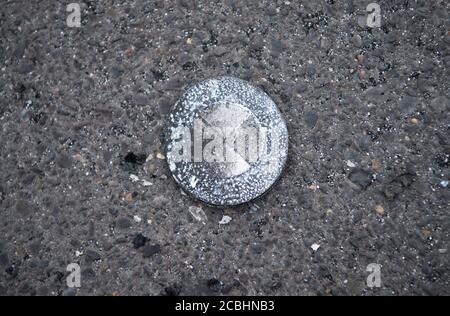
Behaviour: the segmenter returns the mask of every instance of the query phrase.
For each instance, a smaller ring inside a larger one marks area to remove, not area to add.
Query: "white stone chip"
[[[349,160],[347,162],[347,166],[351,168],[355,168],[356,166],[356,164]]]
[[[219,224],[221,225],[225,225],[230,223],[232,219],[230,216],[224,215],[220,221]]]
[[[205,224],[207,221],[207,217],[205,213],[201,207],[192,206],[188,208],[191,215],[192,215],[194,219]]]
[[[153,185],[154,184],[144,179],[142,179],[142,184],[145,188],[146,187]]]
[[[317,251],[320,247],[320,245],[315,243],[311,245],[311,249],[314,251]]]

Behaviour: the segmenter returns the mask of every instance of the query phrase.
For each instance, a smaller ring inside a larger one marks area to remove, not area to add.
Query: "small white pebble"
[[[78,257],[84,254],[83,253],[82,251],[77,251],[79,250],[75,251],[75,256]]]
[[[165,158],[165,156],[163,154],[159,153],[157,153],[156,157],[161,160],[164,160]]]
[[[142,185],[145,187],[151,186],[152,184],[152,183],[148,181],[143,179],[142,181]]]
[[[315,243],[313,244],[312,244],[311,248],[313,251],[317,251],[320,247],[320,245]]]
[[[221,225],[225,225],[230,223],[232,219],[230,216],[224,215],[226,216],[223,216],[219,223]]]
[[[207,220],[207,216],[206,214],[201,207],[192,206],[188,209],[194,219],[200,222],[203,222],[203,224],[206,224]]]
[[[142,220],[142,218],[137,215],[136,214],[133,218],[135,222],[140,223]]]
[[[356,166],[356,164],[349,160],[347,162],[347,166],[351,168],[357,167]]]
[[[441,181],[441,183],[440,183],[442,187],[447,188],[449,184],[449,181],[447,180],[443,180],[445,181]]]
[[[139,177],[135,176],[137,175],[131,174],[130,173],[130,178],[132,182],[136,182],[139,181]]]

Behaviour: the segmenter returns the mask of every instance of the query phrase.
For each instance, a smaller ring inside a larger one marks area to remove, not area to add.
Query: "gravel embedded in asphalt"
[[[47,1],[5,1],[0,12],[0,214],[0,295],[194,295],[198,294],[259,295],[449,295],[450,188],[445,184],[450,178],[449,99],[450,33],[448,0],[380,0],[381,28],[366,28],[366,5],[374,0],[322,1],[155,1],[132,0],[122,4],[110,0],[81,2],[81,28],[68,28],[65,2]],[[280,179],[267,194],[252,203],[235,207],[211,208],[182,193],[171,176],[163,153],[164,128],[171,108],[190,84],[221,75],[239,77],[263,89],[274,100],[285,119],[289,133],[289,159]],[[66,288],[67,264],[80,264],[82,285],[77,291]],[[381,264],[381,288],[368,288],[366,267],[372,263]],[[137,250],[132,241],[139,232],[150,240]],[[153,184],[148,186],[130,180],[130,173]],[[226,225],[218,225],[225,213],[234,219]],[[139,223],[132,220],[137,213],[143,219]],[[311,245],[321,245],[315,252]]]

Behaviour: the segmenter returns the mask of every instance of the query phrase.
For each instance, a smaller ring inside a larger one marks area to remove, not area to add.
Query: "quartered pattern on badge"
[[[219,77],[199,83],[191,87],[178,101],[169,117],[168,136],[166,140],[166,155],[170,170],[174,178],[186,192],[209,204],[216,205],[234,205],[247,202],[265,193],[279,177],[286,163],[288,148],[288,134],[285,122],[272,99],[260,89],[243,80],[230,77]]]

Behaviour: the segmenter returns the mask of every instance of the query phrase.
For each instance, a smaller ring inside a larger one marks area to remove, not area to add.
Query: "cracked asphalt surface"
[[[81,1],[81,28],[71,28],[66,25],[66,3],[46,0],[38,2],[3,0],[0,12],[0,295],[449,295],[450,122],[449,81],[450,49],[449,2],[437,0],[378,0],[382,13],[381,28],[368,28],[364,23],[368,1],[233,1],[129,1],[125,4],[113,0]],[[284,174],[270,192],[252,203],[232,208],[211,208],[182,193],[172,179],[163,154],[164,126],[172,106],[190,84],[218,75],[233,75],[257,85],[275,100],[287,123],[290,136],[289,158]],[[82,284],[77,290],[66,287],[67,264],[80,264]],[[368,288],[366,267],[373,262],[381,265],[381,288]]]

